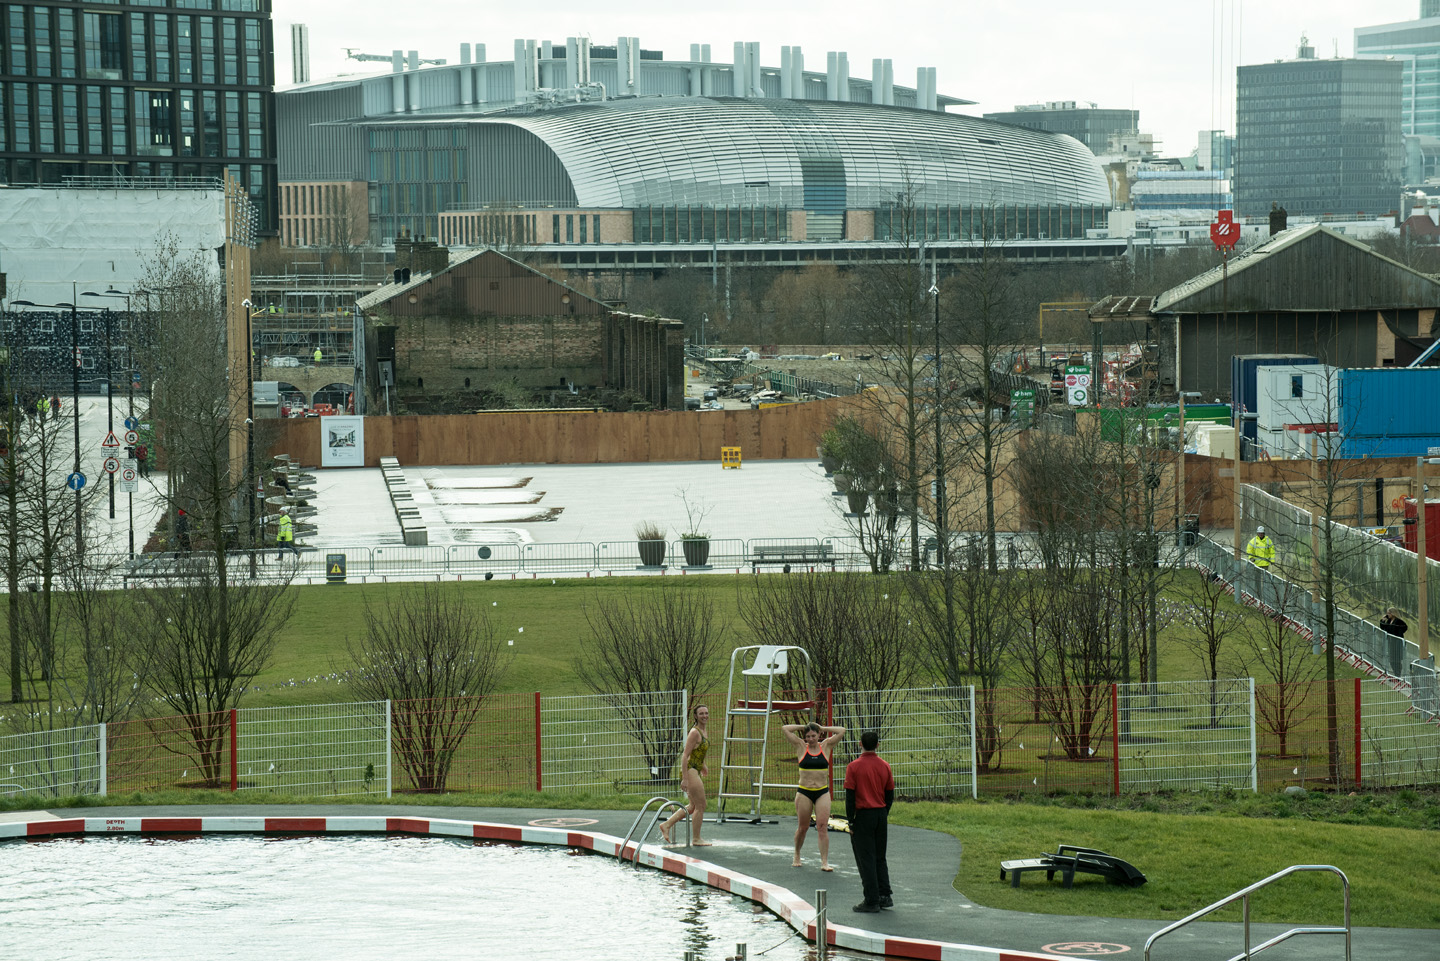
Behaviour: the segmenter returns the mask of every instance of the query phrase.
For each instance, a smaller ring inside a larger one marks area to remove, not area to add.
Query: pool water
[[[186,838],[107,836],[0,844],[0,959],[142,960],[217,958],[238,961],[344,958],[348,961],[445,961],[456,958],[678,961],[690,950],[699,958],[723,961],[744,941],[750,958],[785,961],[814,958],[813,949],[781,921],[746,900],[659,871],[623,867],[614,859],[561,848],[503,845],[434,837],[212,835]],[[832,957],[856,961],[874,956],[832,951]]]

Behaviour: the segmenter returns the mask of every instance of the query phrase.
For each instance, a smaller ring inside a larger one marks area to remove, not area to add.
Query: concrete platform
[[[714,846],[661,848],[653,836],[645,847],[647,859],[689,877],[738,890],[731,877],[773,888],[764,899],[795,927],[803,927],[819,889],[828,891],[831,924],[844,928],[835,938],[840,944],[873,942],[895,957],[961,959],[1043,957],[1142,956],[1145,939],[1169,922],[999,911],[975,905],[951,886],[963,855],[961,843],[949,835],[918,829],[891,826],[889,860],[896,907],[877,914],[854,914],[849,908],[862,897],[846,834],[832,833],[832,874],[821,873],[814,840],[808,839],[804,867],[791,867],[794,817],[783,817],[777,823],[707,822],[703,834]],[[146,817],[224,818],[363,817],[450,819],[546,828],[623,838],[635,818],[631,813],[606,811],[355,805],[220,805],[82,808],[0,815],[0,822],[62,818],[107,818],[113,831],[116,819]],[[1243,946],[1240,924],[1200,922],[1161,940],[1151,954],[1158,961],[1214,961],[1239,955]],[[1434,930],[1362,928],[1353,931],[1353,958],[1369,961],[1427,961],[1440,955]],[[1328,935],[1295,938],[1267,951],[1266,959],[1321,961],[1344,958],[1344,938]],[[1252,944],[1286,931],[1288,925],[1252,924]],[[1319,926],[1341,924],[1338,895],[1333,912],[1308,921]]]

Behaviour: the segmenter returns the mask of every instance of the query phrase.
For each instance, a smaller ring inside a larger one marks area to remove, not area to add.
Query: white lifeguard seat
[[[798,656],[803,676],[791,689],[808,692],[811,672],[808,651],[791,645],[755,645],[732,650],[725,734],[722,745],[716,823],[725,821],[727,801],[733,798],[744,798],[750,801],[748,816],[730,815],[735,819],[760,823],[760,803],[765,787],[793,790],[793,784],[768,784],[764,781],[771,717],[777,711],[813,711],[813,698],[776,700],[776,680],[790,673],[792,652]],[[760,697],[759,678],[764,678],[764,696]]]
[[[743,670],[742,674],[754,676],[784,675],[788,670],[788,648],[774,645],[759,645],[756,656],[750,667]]]

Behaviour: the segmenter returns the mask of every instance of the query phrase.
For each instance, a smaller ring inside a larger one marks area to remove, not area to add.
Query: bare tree
[[[220,783],[229,711],[238,706],[247,686],[267,667],[281,633],[293,610],[293,596],[285,582],[227,586],[218,581],[211,570],[202,568],[189,575],[179,574],[163,586],[155,586],[134,593],[152,648],[151,688],[156,698],[182,717],[189,744],[176,750],[193,759],[208,784]]]
[[[660,578],[641,592],[597,592],[583,610],[592,635],[576,663],[577,672],[589,689],[602,696],[624,692],[611,700],[642,749],[655,778],[668,779],[683,746],[684,725],[665,713],[666,693],[683,690],[700,693],[712,690],[722,677],[721,656],[729,635],[728,626],[717,618],[714,604],[706,588],[696,578]]]
[[[1206,680],[1211,681],[1210,727],[1218,727],[1220,722],[1219,694],[1215,683],[1219,680],[1229,643],[1245,630],[1246,614],[1232,599],[1232,588],[1210,571],[1200,570],[1177,582],[1175,592],[1179,599],[1174,621],[1188,630],[1177,639],[1196,659]]]
[[[347,653],[353,668],[352,688],[364,700],[390,700],[395,749],[402,765],[419,792],[443,792],[457,751],[508,666],[501,658],[498,630],[484,606],[474,603],[460,585],[424,584],[387,592],[382,607],[365,602],[365,633],[357,640],[347,641]]]
[[[874,418],[843,415],[822,435],[822,446],[839,460],[835,475],[837,487],[845,497],[845,521],[852,534],[856,537],[873,573],[889,572],[897,559],[899,545],[898,522],[904,512],[895,457],[886,438],[875,428]]]
[[[903,585],[896,578],[847,573],[807,573],[755,578],[741,605],[742,615],[759,643],[803,646],[810,658],[817,698],[824,689],[863,696],[848,715],[836,719],[852,731],[887,730],[900,691],[913,685],[915,673],[913,638],[902,595]]]
[[[1288,755],[1290,734],[1315,716],[1316,701],[1311,692],[1325,679],[1326,661],[1312,656],[1312,641],[1297,633],[1290,619],[1300,608],[1304,600],[1302,591],[1287,582],[1280,582],[1276,609],[1265,612],[1266,616],[1246,618],[1238,635],[1238,643],[1234,658],[1237,674],[1257,679],[1255,702],[1258,722],[1277,739],[1279,756]]]

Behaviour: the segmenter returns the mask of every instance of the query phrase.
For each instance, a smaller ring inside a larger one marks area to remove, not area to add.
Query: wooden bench
[[[780,564],[788,566],[792,564],[834,564],[834,557],[831,545],[825,544],[799,544],[783,545],[756,546],[752,550],[751,563],[753,572],[757,571],[759,566]]]

